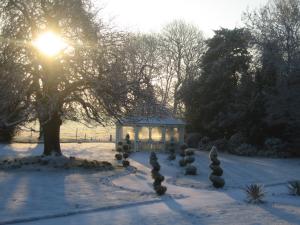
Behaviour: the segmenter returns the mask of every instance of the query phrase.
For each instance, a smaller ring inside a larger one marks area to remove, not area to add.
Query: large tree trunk
[[[58,155],[62,155],[60,145],[60,127],[62,123],[62,121],[58,113],[56,113],[50,118],[52,119],[48,120],[44,125],[43,123],[44,139],[44,155],[53,155],[51,154]]]

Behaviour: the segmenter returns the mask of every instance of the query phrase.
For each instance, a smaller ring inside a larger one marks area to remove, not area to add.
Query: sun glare
[[[33,45],[40,51],[44,54],[50,56],[54,56],[58,54],[63,50],[67,48],[67,44],[66,43],[61,37],[54,33],[50,31],[48,31],[38,36],[38,37],[34,42],[33,40]]]

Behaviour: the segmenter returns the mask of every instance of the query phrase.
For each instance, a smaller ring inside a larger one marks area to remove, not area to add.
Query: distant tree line
[[[191,131],[196,131],[213,139],[224,138],[228,140],[234,135],[238,133],[243,137],[245,143],[264,148],[266,143],[272,138],[276,143],[280,142],[283,151],[287,151],[291,154],[299,154],[300,136],[300,42],[300,0],[273,0],[260,9],[244,13],[243,18],[245,26],[241,28],[216,30],[214,36],[206,41],[206,50],[199,64],[199,70],[192,75],[193,79],[183,85],[181,94],[185,107],[185,115]]]
[[[132,34],[131,45],[139,55],[136,59],[149,64],[147,74],[153,87],[154,93],[158,101],[167,107],[176,115],[184,118],[187,122],[189,132],[198,132],[202,137],[207,136],[212,140],[224,139],[229,141],[232,136],[239,136],[243,143],[255,146],[264,150],[266,142],[273,142],[284,151],[288,151],[292,154],[299,154],[300,134],[300,72],[299,68],[300,46],[300,0],[274,0],[259,9],[245,12],[242,17],[244,26],[239,28],[231,29],[222,28],[216,31],[212,38],[205,39],[198,28],[183,21],[175,21],[165,26],[159,33],[151,34]]]

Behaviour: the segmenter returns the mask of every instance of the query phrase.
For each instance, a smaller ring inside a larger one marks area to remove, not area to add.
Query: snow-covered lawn
[[[44,224],[70,224],[74,225],[91,224],[95,225],[104,224],[226,224],[300,224],[300,197],[289,195],[286,185],[289,180],[300,180],[300,159],[271,159],[239,157],[220,153],[221,167],[223,167],[226,184],[224,188],[219,190],[212,188],[208,178],[210,172],[207,152],[197,152],[195,165],[198,170],[198,176],[184,176],[184,170],[178,166],[179,155],[174,162],[167,161],[167,154],[158,154],[162,174],[166,177],[167,195],[160,197],[156,196],[152,187],[151,169],[149,163],[149,152],[140,152],[130,155],[130,162],[137,170],[130,168],[126,170],[118,169],[113,171],[103,172],[76,170],[43,170],[39,171],[18,169],[10,171],[0,171],[0,224],[29,224],[33,225]],[[100,160],[106,160],[116,164],[114,157],[113,145],[100,143],[75,144],[62,144],[62,148],[65,155]],[[11,145],[0,145],[0,158],[41,154],[42,146],[33,144],[13,144]],[[263,183],[267,192],[266,203],[258,205],[246,204],[243,188],[250,183]]]

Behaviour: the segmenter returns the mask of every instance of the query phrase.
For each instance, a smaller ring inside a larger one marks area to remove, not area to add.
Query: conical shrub
[[[151,152],[149,160],[149,162],[152,167],[152,169],[151,173],[153,180],[154,178],[153,187],[154,189],[158,195],[164,195],[167,189],[166,187],[161,185],[161,184],[164,180],[164,176],[161,175],[159,171],[160,171],[160,166],[157,160],[157,157],[155,153],[153,152]]]
[[[123,156],[122,157],[123,147],[123,143],[122,142],[118,142],[118,145],[116,150],[117,152],[115,155],[116,160],[122,160]]]
[[[210,180],[215,188],[222,188],[225,184],[225,180],[221,177],[223,173],[223,171],[221,167],[220,166],[220,160],[218,160],[218,156],[217,149],[215,146],[213,146],[210,152],[209,157],[212,162],[209,167],[211,168],[212,172],[209,177]]]
[[[180,150],[179,155],[182,157],[179,161],[179,165],[182,167],[186,166],[187,163],[186,162],[184,158],[185,156],[185,151],[188,147],[185,143],[180,146]]]
[[[176,156],[175,149],[176,151],[175,147],[175,143],[174,138],[171,138],[168,148],[169,154],[168,159],[171,160],[175,160],[176,158]]]
[[[186,148],[188,149],[185,149],[185,155],[184,160],[186,165],[187,165],[185,169],[185,175],[196,175],[197,173],[197,168],[193,165],[192,164],[195,160],[194,154],[194,150],[190,148]]]
[[[129,155],[131,152],[131,143],[130,136],[128,133],[125,138],[125,144],[123,144],[123,154],[122,156],[124,160],[123,159],[122,164],[125,168],[126,167],[130,165],[130,162],[126,159],[128,159]]]

